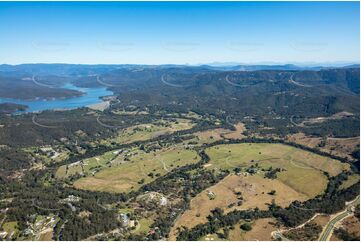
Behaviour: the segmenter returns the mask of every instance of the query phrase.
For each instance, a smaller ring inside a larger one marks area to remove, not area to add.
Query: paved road
[[[190,85],[175,84],[168,82],[169,81],[165,80],[169,78],[165,78],[166,73],[165,75],[164,73],[161,77],[161,82],[162,82],[167,85],[169,86],[176,87],[180,87],[180,88],[184,87],[188,87]]]
[[[339,222],[351,214],[352,214],[352,209],[350,209],[358,204],[359,204],[360,200],[359,195],[355,200],[346,203],[346,209],[340,213],[336,215],[333,219],[332,218],[324,228],[319,238],[319,241],[327,241],[331,237],[335,224]],[[283,233],[284,232],[288,230],[280,230],[276,231],[273,231],[271,234],[273,238],[282,240],[283,241],[288,241],[289,239],[284,236]],[[303,227],[304,225],[315,218],[315,217],[320,214],[318,213],[311,218],[307,221],[301,225],[296,227],[297,228]]]
[[[247,87],[250,85],[244,85],[235,83],[230,80],[229,81],[229,76],[228,74],[225,78],[226,82],[230,84],[231,85],[239,87]]]
[[[308,85],[297,82],[293,80],[294,73],[293,75],[292,73],[292,77],[291,75],[289,82],[295,85],[303,87],[313,87],[310,85]]]
[[[351,208],[359,203],[359,196],[349,204],[347,206],[346,210],[345,210],[329,221],[327,225],[326,225],[319,238],[319,241],[325,241],[329,240],[332,234],[335,224],[341,221],[345,218],[352,213],[352,212]]]
[[[32,123],[37,126],[45,128],[59,128],[59,126],[50,126],[41,124],[36,121],[36,117],[35,114],[32,118]]]
[[[100,80],[99,75],[96,75],[97,81],[98,83],[104,86],[112,87],[116,87],[116,85],[109,84],[104,82]]]
[[[100,120],[100,116],[97,116],[96,120],[98,124],[104,127],[109,128],[113,128],[111,129],[116,128],[121,128],[121,126],[116,126],[108,125],[104,123],[101,121]]]
[[[39,86],[47,87],[48,88],[55,88],[55,86],[41,83],[37,81],[36,82],[36,78],[34,74],[32,77],[33,84],[34,83]]]

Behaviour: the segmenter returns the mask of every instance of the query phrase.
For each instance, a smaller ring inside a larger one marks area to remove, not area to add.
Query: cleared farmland
[[[212,210],[216,208],[221,208],[227,213],[235,209],[239,210],[243,210],[257,207],[264,210],[268,209],[268,205],[273,202],[282,207],[286,207],[294,200],[303,201],[311,198],[323,193],[327,185],[328,180],[324,173],[328,172],[331,176],[339,174],[342,170],[346,170],[350,169],[348,164],[342,163],[336,160],[325,157],[306,151],[289,146],[280,144],[258,143],[243,143],[241,144],[227,144],[210,147],[206,151],[210,158],[210,162],[204,166],[207,169],[212,169],[216,170],[225,169],[232,171],[236,168],[240,168],[241,172],[237,175],[232,173],[220,182],[199,194],[191,200],[190,209],[186,211],[178,218],[170,233],[171,238],[176,238],[177,228],[184,226],[190,228],[207,221],[207,216],[210,215]],[[272,169],[281,168],[274,180],[265,177],[265,174],[271,167]],[[246,169],[254,166],[254,175],[250,174]],[[235,236],[233,239],[242,239],[243,235],[240,237]]]
[[[207,222],[207,216],[216,208],[222,208],[226,214],[227,213],[235,209],[244,210],[257,207],[262,210],[267,210],[273,199],[277,205],[284,207],[288,206],[292,201],[296,200],[303,201],[307,199],[307,196],[294,190],[277,179],[272,180],[263,178],[263,176],[259,175],[247,176],[231,174],[220,182],[199,194],[194,198],[191,201],[190,209],[180,216],[176,222],[171,233],[176,233],[175,229],[182,226],[192,228],[198,224]],[[268,194],[273,190],[277,192],[273,195]],[[239,201],[243,201],[241,205],[237,205]],[[212,198],[210,198],[210,194],[212,194]]]
[[[237,167],[246,168],[257,163],[260,169],[277,168],[285,169],[278,173],[276,178],[295,190],[306,195],[311,198],[323,192],[327,184],[327,178],[323,172],[327,172],[332,176],[339,174],[343,170],[349,170],[349,165],[333,159],[289,146],[280,144],[267,144],[243,143],[241,144],[231,144],[214,146],[206,150],[209,155],[211,160],[208,169],[227,169],[232,170]]]
[[[149,182],[179,166],[182,166],[196,162],[200,159],[195,151],[184,149],[182,145],[147,153],[139,150],[133,156],[129,156],[127,160],[119,160],[115,159],[114,162],[120,164],[114,166],[105,168],[92,176],[88,176],[75,181],[74,186],[81,189],[114,192],[126,192],[138,189],[143,184],[149,183]]]
[[[185,119],[175,119],[171,120],[160,120],[156,122],[147,124],[142,124],[130,127],[119,132],[118,136],[114,141],[118,143],[128,143],[136,141],[142,141],[158,137],[158,136],[172,133],[176,131],[188,129],[192,128],[194,125],[191,120]]]

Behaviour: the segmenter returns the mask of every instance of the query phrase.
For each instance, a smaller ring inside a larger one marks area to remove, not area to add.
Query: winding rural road
[[[292,74],[290,78],[289,82],[295,85],[303,87],[313,87],[310,85],[308,85],[297,82],[293,80],[293,78],[294,74]]]
[[[34,74],[32,77],[33,84],[34,82],[36,85],[45,87],[50,88],[54,88],[57,86],[51,85],[50,85],[38,82],[37,80],[36,82],[36,78]]]
[[[122,127],[120,126],[116,126],[108,125],[104,123],[101,121],[100,120],[100,116],[97,116],[96,120],[98,124],[104,127],[109,128],[116,128],[117,129]]]
[[[346,209],[345,210],[341,212],[328,222],[326,226],[324,228],[319,238],[319,241],[328,241],[332,235],[334,228],[336,224],[344,219],[351,214],[352,214],[352,207],[357,205],[360,202],[359,197],[358,195],[357,198],[348,204]]]
[[[34,114],[32,118],[32,123],[37,126],[44,128],[59,128],[59,126],[50,126],[41,124],[36,121],[36,117]]]
[[[228,84],[235,86],[240,87],[244,88],[242,87],[247,87],[250,85],[243,85],[235,83],[229,80],[229,75],[230,74],[226,75],[225,79],[227,83],[230,83]]]
[[[167,81],[168,80],[165,80],[169,78],[165,78],[166,74],[163,74],[161,77],[161,82],[169,86],[182,88],[186,87],[190,86],[188,85],[174,84]]]
[[[99,75],[96,75],[97,80],[96,81],[100,84],[104,86],[111,87],[116,87],[118,86],[110,84],[103,82],[105,81],[101,81]]]

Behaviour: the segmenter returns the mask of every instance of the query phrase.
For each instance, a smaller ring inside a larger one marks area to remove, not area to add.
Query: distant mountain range
[[[98,64],[94,65],[80,64],[60,64],[56,63],[52,64],[28,64],[12,65],[4,64],[0,65],[0,71],[9,75],[13,72],[17,73],[22,72],[25,74],[48,75],[46,74],[59,75],[84,75],[99,74],[119,69],[150,68],[182,68],[201,69],[217,71],[246,71],[269,70],[315,70],[315,71],[324,69],[343,68],[360,68],[359,64],[346,65],[342,66],[335,64],[335,66],[329,65],[311,65],[307,66],[290,64],[276,65],[246,65],[229,62],[224,63],[216,62],[215,63],[200,65],[177,65],[173,64],[159,65],[146,65],[124,64]]]

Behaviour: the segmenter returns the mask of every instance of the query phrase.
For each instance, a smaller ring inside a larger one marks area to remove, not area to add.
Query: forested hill
[[[56,97],[79,95],[79,93],[58,87],[67,82],[84,87],[105,87],[112,90],[116,96],[116,100],[112,101],[111,110],[126,110],[133,106],[140,110],[149,110],[154,113],[160,110],[171,112],[187,112],[191,111],[204,115],[211,115],[224,120],[229,117],[246,123],[249,129],[264,133],[284,135],[290,133],[301,132],[312,135],[327,135],[338,137],[359,136],[359,112],[360,68],[321,69],[316,71],[308,70],[268,70],[246,71],[223,71],[211,69],[205,66],[182,66],[166,65],[162,66],[110,65],[61,65],[38,65],[0,66],[0,79],[1,93],[5,96],[22,94],[31,100],[31,96]],[[16,135],[8,130],[2,129],[1,140],[4,144],[9,143],[23,143],[27,140],[20,137],[16,140]],[[43,83],[52,87],[36,85],[36,88],[28,89],[34,86],[34,82],[23,80],[32,76],[31,71],[45,74],[37,76]],[[30,115],[21,117],[6,118],[3,122],[15,122],[32,123]],[[47,136],[54,138],[61,138],[64,132],[60,129],[52,130]],[[1,105],[2,110],[0,116],[18,110],[15,108],[9,109],[9,105]],[[40,135],[31,124],[26,130],[29,135]],[[312,118],[326,117],[322,123],[312,123]],[[77,117],[84,112],[75,112],[74,119],[83,122],[83,117]],[[45,117],[54,115],[46,112],[41,115]],[[305,120],[309,125],[302,125]],[[72,127],[64,127],[66,131]],[[69,110],[69,116],[74,115]]]
[[[288,70],[290,66],[284,66],[285,70],[278,70],[281,66],[274,66],[274,70],[236,71],[222,71],[206,66],[179,66],[173,65],[153,66],[131,65],[77,65],[55,64],[28,64],[15,66],[0,65],[0,97],[17,97],[27,99],[43,97],[48,98],[68,97],[81,95],[81,93],[71,90],[60,88],[61,84],[69,82],[81,87],[105,86],[116,94],[123,105],[132,105],[136,99],[137,105],[150,106],[157,105],[166,106],[170,105],[172,109],[184,109],[217,114],[221,112],[243,115],[257,115],[272,112],[281,115],[297,115],[307,117],[329,115],[344,111],[359,114],[360,68],[346,68],[311,70]],[[28,80],[35,74],[45,85],[39,86]],[[265,66],[255,66],[254,70]],[[268,70],[273,68],[269,65]]]

